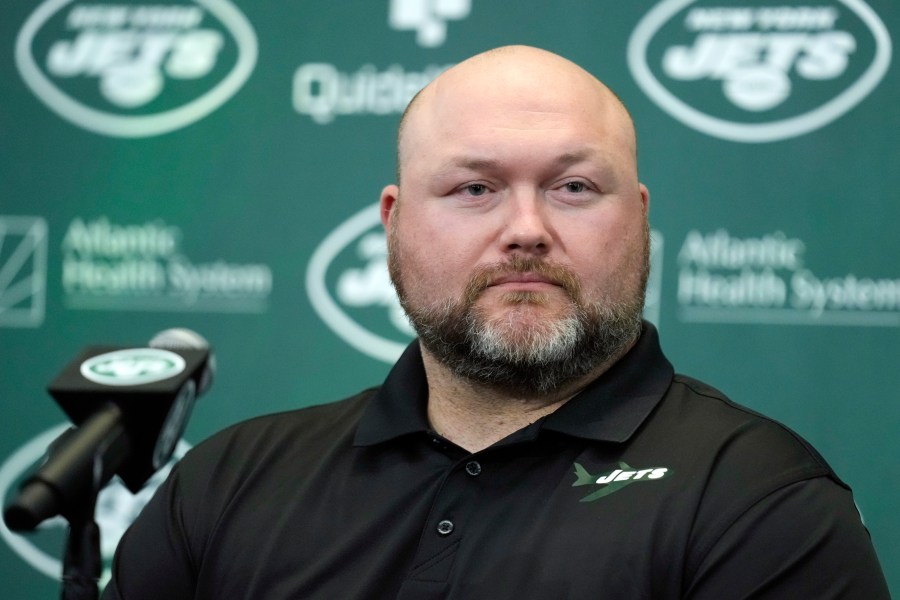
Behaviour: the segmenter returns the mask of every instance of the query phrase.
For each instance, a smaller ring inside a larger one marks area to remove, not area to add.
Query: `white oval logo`
[[[199,0],[184,4],[108,4],[78,0],[46,0],[27,19],[16,40],[15,60],[24,81],[45,104],[62,117],[90,131],[117,137],[143,137],[161,134],[183,127],[208,115],[235,94],[248,78],[257,62],[257,43],[255,33],[246,18],[227,0]],[[224,63],[234,63],[226,74],[222,74]],[[179,99],[185,96],[194,98],[186,102]]]
[[[861,0],[835,0],[819,4],[755,3],[721,5],[720,0],[663,0],[644,16],[632,34],[628,46],[628,64],[640,88],[664,110],[688,126],[715,137],[740,142],[770,142],[802,135],[827,125],[861,102],[882,80],[891,62],[892,41],[881,19]]]
[[[176,449],[174,459],[161,470],[154,474],[137,494],[132,494],[116,477],[100,492],[95,515],[101,534],[101,552],[104,564],[103,582],[107,581],[110,574],[110,566],[116,546],[124,533],[168,475],[175,461],[181,459],[191,446],[181,439]],[[63,567],[60,557],[68,523],[60,516],[42,523],[33,534],[20,534],[10,531],[0,518],[0,537],[27,563],[46,576],[57,580],[61,577]],[[62,424],[43,432],[13,453],[0,467],[0,498],[5,506],[18,488],[18,484],[44,455],[48,446],[70,425]]]
[[[326,237],[315,251],[308,266],[306,277],[307,292],[313,307],[326,324],[342,339],[356,349],[376,359],[392,363],[400,356],[414,334],[400,306],[388,274],[386,237],[380,224],[380,207],[377,203],[355,214]],[[357,322],[364,320],[368,326],[364,326]]]
[[[116,351],[95,356],[82,363],[79,370],[85,378],[98,384],[113,386],[126,386],[146,384],[174,377],[184,371],[186,365],[185,361],[180,355],[166,350],[150,348],[136,348]]]

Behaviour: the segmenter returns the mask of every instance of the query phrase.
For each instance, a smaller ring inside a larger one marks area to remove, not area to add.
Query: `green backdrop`
[[[665,350],[678,370],[711,382],[740,402],[786,423],[813,443],[852,487],[895,594],[900,594],[900,441],[900,235],[899,79],[891,45],[900,33],[900,6],[892,0],[716,0],[612,1],[372,0],[271,2],[226,0],[166,1],[15,0],[4,4],[0,38],[0,487],[4,502],[66,419],[44,390],[54,375],[88,343],[141,345],[165,327],[184,326],[203,334],[215,348],[220,369],[214,387],[197,405],[180,451],[227,425],[253,415],[335,400],[380,381],[409,335],[388,283],[375,204],[381,187],[393,179],[395,127],[407,99],[444,68],[480,50],[509,43],[534,44],[560,53],[591,70],[620,94],[637,120],[642,178],[650,189],[654,248],[648,317],[659,325]],[[32,536],[16,536],[0,525],[0,596],[16,600],[56,596],[64,523],[52,522]],[[98,508],[107,560],[122,530],[147,498],[112,486]]]

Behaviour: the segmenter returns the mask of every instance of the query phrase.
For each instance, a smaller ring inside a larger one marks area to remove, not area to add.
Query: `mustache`
[[[551,283],[560,286],[571,299],[576,300],[581,297],[581,285],[577,277],[567,268],[536,257],[525,257],[514,255],[509,260],[481,266],[474,272],[467,285],[464,294],[464,304],[472,304],[482,292],[500,280],[511,275],[528,273],[537,275]]]

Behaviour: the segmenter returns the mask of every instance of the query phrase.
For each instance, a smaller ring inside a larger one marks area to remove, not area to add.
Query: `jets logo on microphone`
[[[103,385],[120,386],[139,385],[164,380],[179,374],[186,368],[185,360],[177,354],[166,350],[147,348],[139,348],[116,351],[95,356],[82,363],[79,371],[86,379]]]

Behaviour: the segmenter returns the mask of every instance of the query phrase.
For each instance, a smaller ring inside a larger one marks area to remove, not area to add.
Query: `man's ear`
[[[643,183],[639,183],[639,188],[641,196],[645,214],[648,214],[650,197],[649,190]]]
[[[386,231],[390,232],[391,222],[394,212],[395,206],[399,196],[399,186],[392,184],[387,186],[382,190],[380,198],[380,215],[382,224]]]

